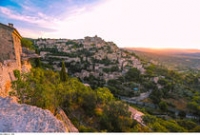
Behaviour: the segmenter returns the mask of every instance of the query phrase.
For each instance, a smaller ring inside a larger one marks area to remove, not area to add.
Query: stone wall
[[[15,57],[17,64],[18,68],[21,68],[21,59],[22,51],[21,42],[21,38],[17,31],[15,29],[12,33],[13,40],[13,44],[15,53]]]
[[[15,53],[13,44],[13,40],[12,33],[13,29],[8,27],[9,26],[0,25],[0,57],[1,55],[0,60],[1,63],[3,60],[7,60],[11,59],[14,60],[15,58]]]
[[[30,72],[31,68],[32,68],[31,64],[29,60],[25,60],[27,61],[22,61],[21,66],[21,72],[24,73]]]
[[[31,66],[30,62],[27,60],[28,61],[23,61],[20,68],[19,66],[18,68],[18,62],[14,60],[8,60],[1,63],[0,61],[0,97],[4,97],[9,96],[9,92],[11,89],[11,82],[15,80],[16,79],[13,72],[14,70],[18,70],[22,72],[23,73],[29,72],[32,67]]]
[[[17,65],[18,65],[16,61],[14,60],[7,60],[2,63],[0,63],[0,95],[1,97],[5,97],[9,95],[9,92],[11,88],[11,82],[15,80],[15,78],[13,72],[13,71],[17,69],[17,70],[21,70],[20,69]]]

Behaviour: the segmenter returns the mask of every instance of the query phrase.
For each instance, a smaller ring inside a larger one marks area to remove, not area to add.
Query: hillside
[[[144,66],[135,54],[124,50],[119,48],[112,42],[107,42],[99,37],[95,36],[93,37],[86,37],[83,39],[72,40],[68,39],[38,39],[34,40],[34,43],[40,53],[42,63],[46,64],[50,68],[59,71],[61,68],[61,62],[64,61],[66,68],[68,74],[72,76],[78,77],[83,83],[88,84],[93,88],[95,88],[109,85],[110,81],[117,78],[122,78],[131,68],[135,68],[139,72],[142,74],[145,72]],[[132,89],[124,86],[118,93],[129,95],[133,95],[134,93]],[[124,89],[126,92],[122,92]]]
[[[72,70],[73,69],[69,68],[69,73],[73,73],[80,72],[80,70],[86,70],[83,74],[88,74],[89,70],[92,75],[97,76],[97,75],[91,72],[96,70],[99,72],[114,72],[123,71],[126,66],[131,67],[131,66],[135,67],[142,72],[144,72],[142,65],[138,59],[137,59],[133,53],[129,54],[128,52],[118,48],[113,42],[107,42],[100,38],[101,37],[94,36],[96,37],[85,37],[85,39],[69,40],[71,39],[39,39],[35,40],[35,44],[38,48],[43,59],[42,60],[54,63],[53,59],[54,60],[62,59],[65,61],[66,65],[72,66],[76,69]],[[54,69],[59,68],[58,62],[53,64],[55,65]],[[103,78],[112,78],[112,77],[106,74]],[[80,78],[84,78],[86,76],[82,76],[78,75]],[[79,63],[79,69],[77,66]],[[119,73],[118,76],[120,75]]]

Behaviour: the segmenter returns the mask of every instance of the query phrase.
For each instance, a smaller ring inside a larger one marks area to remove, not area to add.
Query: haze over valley
[[[187,70],[193,69],[194,70],[199,70],[200,68],[200,50],[196,49],[163,49],[145,48],[126,48],[124,49],[131,50],[143,59],[155,63],[155,64],[164,66],[169,69],[180,70],[182,71]]]

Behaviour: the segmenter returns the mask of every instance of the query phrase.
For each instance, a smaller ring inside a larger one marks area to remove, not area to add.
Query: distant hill
[[[200,50],[190,49],[158,49],[140,48],[126,48],[124,49],[131,50],[140,57],[145,60],[153,62],[155,64],[162,65],[168,68],[168,69],[183,70],[199,70],[200,68]]]
[[[171,48],[161,49],[147,48],[123,48],[125,49],[138,51],[145,52],[150,52],[158,54],[164,54],[162,53],[167,54],[173,54],[188,53],[186,54],[200,53],[200,50],[196,49],[175,49]]]

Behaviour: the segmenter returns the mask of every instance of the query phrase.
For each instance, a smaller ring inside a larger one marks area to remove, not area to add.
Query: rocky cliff
[[[67,129],[63,123],[55,118],[51,112],[47,110],[43,110],[43,109],[28,105],[24,104],[19,104],[15,102],[10,98],[4,98],[0,97],[0,132],[65,132],[68,130]]]

